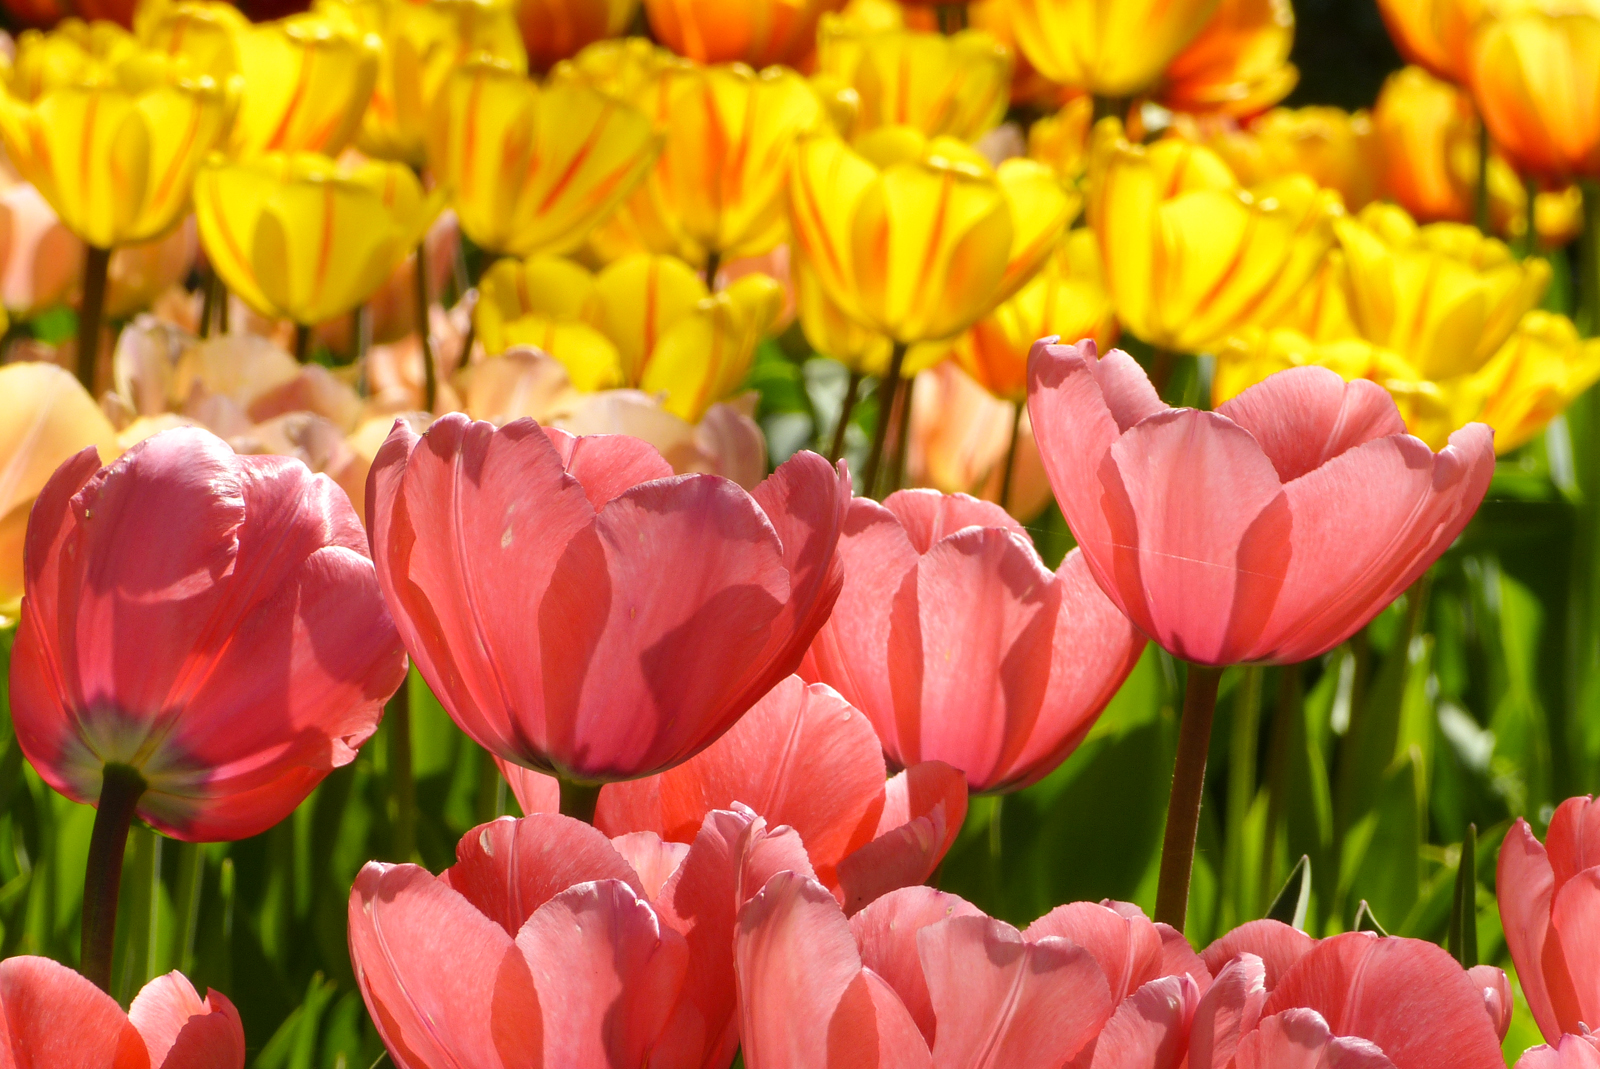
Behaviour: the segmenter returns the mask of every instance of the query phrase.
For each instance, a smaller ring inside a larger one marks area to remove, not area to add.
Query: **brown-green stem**
[[[312,344],[312,327],[306,324],[296,323],[294,337],[294,357],[299,364],[306,364],[310,359]]]
[[[103,991],[110,991],[120,885],[128,836],[138,801],[146,789],[146,783],[138,771],[125,765],[111,764],[104,767],[102,786],[92,831],[85,876],[80,947],[80,972]]]
[[[1190,664],[1188,669],[1184,704],[1161,858],[1156,906],[1154,919],[1183,932],[1186,916],[1198,824],[1215,706],[1222,668]]]
[[[1025,401],[1015,401],[1009,445],[1005,458],[998,502],[1002,509],[1009,510],[1011,502],[1012,483],[1014,475],[1020,440],[1020,424],[1024,409]]]
[[[85,245],[83,292],[79,310],[76,346],[77,377],[91,396],[95,395],[100,336],[108,279],[111,249]]]
[[[394,808],[392,850],[395,862],[406,863],[412,861],[415,850],[416,810],[410,719],[409,676],[388,702],[385,712],[389,746],[389,770]]]
[[[563,815],[592,824],[602,784],[573,781],[562,777],[559,781],[559,812]]]
[[[906,344],[896,340],[893,346],[890,362],[886,374],[881,378],[877,389],[878,399],[877,423],[871,448],[862,475],[863,494],[873,496],[882,461],[892,414],[900,387],[901,371],[908,348]]]
[[[850,371],[846,392],[842,402],[828,455],[829,464],[836,464],[843,452],[849,421],[857,401],[862,377],[860,372]]]
[[[415,255],[414,294],[416,325],[424,369],[424,410],[433,412],[437,399],[437,373],[432,350],[429,322],[429,298],[426,269],[426,240],[418,244]]]

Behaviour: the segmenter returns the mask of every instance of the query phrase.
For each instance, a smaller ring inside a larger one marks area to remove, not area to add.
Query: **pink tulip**
[[[1041,341],[1030,356],[1030,412],[1055,494],[1096,581],[1141,631],[1175,655],[1206,666],[1258,661],[1291,663],[1319,655],[1349,637],[1420,576],[1462,530],[1486,491],[1493,468],[1492,432],[1480,423],[1458,429],[1438,455],[1409,434],[1388,392],[1369,381],[1346,382],[1329,370],[1306,367],[1277,373],[1211,412],[1167,407],[1133,359],[1117,349],[1098,361],[1092,340],[1068,347]]]
[[[1506,835],[1499,854],[1497,881],[1500,913],[1508,947],[1529,1006],[1546,1042],[1556,1044],[1563,1033],[1577,1033],[1600,1026],[1600,802],[1586,796],[1565,800],[1552,816],[1545,844],[1541,846],[1524,819],[1519,819]]]
[[[293,459],[265,456],[242,457],[210,433],[186,427],[152,436],[103,469],[93,447],[64,462],[42,491],[31,515],[25,550],[26,595],[11,665],[12,716],[24,754],[50,786],[81,803],[97,800],[107,766],[123,766],[143,778],[136,813],[169,836],[192,841],[231,840],[257,834],[287,816],[330,770],[352,761],[381,718],[382,704],[404,678],[405,656],[383,603],[360,524],[342,490]]]
[[[848,500],[848,476],[812,453],[797,454],[751,493],[716,475],[675,476],[655,449],[625,436],[574,437],[521,419],[498,429],[457,414],[438,419],[423,436],[398,424],[376,458],[368,484],[368,514],[379,577],[409,651],[447,710],[471,737],[504,760],[587,783],[638,777],[679,764],[710,744],[795,667],[838,594],[843,569],[834,549]]]
[[[457,864],[436,878],[418,866],[368,863],[357,878],[350,900],[350,949],[359,987],[386,1046],[400,1069],[508,1069],[541,1065],[578,1069],[649,1065],[655,1069],[727,1069],[737,1045],[732,959],[734,921],[739,900],[737,861],[753,831],[763,839],[761,851],[787,865],[797,856],[789,834],[773,841],[748,813],[718,812],[709,815],[692,846],[664,842],[646,832],[609,839],[590,826],[559,814],[500,819],[470,831],[458,844]]]
[[[1041,779],[1075,749],[1139,658],[1144,642],[1096,587],[1079,552],[1070,552],[1054,575],[1043,565],[1024,528],[997,506],[964,495],[917,490],[894,493],[881,504],[860,497],[851,502],[840,545],[847,576],[834,613],[819,633],[800,672],[809,679],[827,683],[870,719],[891,762],[902,767],[937,759],[963,771],[973,792],[1015,791]]]
[[[1218,938],[1201,953],[1203,962],[1213,976],[1218,976],[1235,957],[1246,953],[1254,955],[1263,965],[1262,980],[1264,992],[1270,992],[1285,973],[1316,945],[1316,940],[1302,931],[1275,920],[1264,919],[1245,923]]]
[[[1568,1034],[1549,1044],[1528,1048],[1516,1064],[1516,1069],[1600,1069],[1600,1036],[1589,1034]]]
[[[115,1000],[73,970],[43,957],[19,956],[0,962],[0,1065],[10,1069],[243,1069],[246,1054],[244,1034],[238,1013],[226,997],[212,990],[202,1001],[188,980],[176,971],[154,979],[144,986],[125,1014]]]

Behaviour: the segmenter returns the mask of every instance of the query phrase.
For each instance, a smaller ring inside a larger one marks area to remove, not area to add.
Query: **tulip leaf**
[[[1465,969],[1479,964],[1477,930],[1476,825],[1469,824],[1461,846],[1448,929],[1447,948]]]
[[[1367,902],[1363,899],[1359,905],[1352,930],[1373,932],[1382,937],[1387,937],[1388,933],[1378,922]]]
[[[1312,886],[1310,857],[1303,854],[1291,872],[1283,887],[1264,914],[1265,918],[1279,921],[1300,930],[1305,930]]]

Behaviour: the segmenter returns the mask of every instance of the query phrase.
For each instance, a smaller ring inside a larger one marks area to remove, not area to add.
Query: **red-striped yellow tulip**
[[[1028,156],[1051,166],[1064,181],[1076,181],[1086,172],[1093,113],[1093,101],[1087,97],[1078,97],[1062,106],[1055,114],[1042,118],[1031,125],[1028,132]]]
[[[501,255],[527,256],[539,252],[564,252],[578,247],[594,226],[620,202],[647,171],[660,147],[649,118],[637,109],[594,89],[557,80],[542,89],[509,64],[478,57],[457,68],[445,83],[434,106],[428,137],[428,162],[436,179],[451,191],[462,230],[478,245]]]
[[[231,290],[259,313],[309,326],[351,311],[371,295],[421,239],[440,206],[440,196],[426,196],[411,170],[403,165],[374,161],[346,167],[320,155],[274,153],[235,162],[214,157],[196,176],[195,202],[202,243],[214,268]]]
[[[88,23],[70,17],[49,33],[32,30],[24,32],[17,40],[15,57],[5,76],[6,87],[13,96],[26,101],[35,101],[48,89],[115,81],[118,65],[139,53],[138,41],[118,26],[107,22]]]
[[[237,7],[222,0],[179,0],[168,5],[150,7],[146,16],[141,19],[139,35],[144,46],[197,73],[207,74],[220,81],[239,73],[239,50],[243,34],[249,30],[250,24]]]
[[[1297,109],[1276,108],[1258,117],[1244,129],[1221,123],[1184,123],[1185,135],[1218,152],[1244,186],[1252,186],[1297,172],[1307,174],[1323,187],[1338,190],[1348,210],[1358,210],[1377,197],[1382,162],[1372,116],[1364,110],[1353,112],[1327,106],[1311,106]]]
[[[1526,314],[1505,344],[1474,377],[1486,400],[1480,419],[1495,429],[1495,449],[1502,454],[1517,448],[1539,432],[1600,377],[1600,339],[1580,339],[1573,323],[1565,316],[1534,309]]]
[[[1053,250],[1059,235],[1078,210],[1077,198],[1043,165],[1029,159],[1008,159],[997,170],[966,144],[946,137],[928,141],[908,127],[877,130],[852,148],[831,135],[803,140],[792,167],[789,187],[795,249],[828,298],[859,324],[905,344],[949,338],[963,331],[1027,282]]]
[[[1010,99],[1011,55],[992,35],[980,30],[965,30],[950,36],[906,30],[863,30],[836,16],[824,16],[818,38],[817,73],[824,83],[851,87],[859,98],[859,109],[852,130],[856,137],[881,127],[901,125],[914,127],[929,137],[948,136],[971,142],[1000,123]]]
[[[1265,322],[1286,308],[1315,273],[1333,240],[1332,221],[1343,212],[1337,195],[1303,175],[1291,175],[1248,191],[1239,186],[1225,164],[1212,151],[1181,139],[1166,139],[1147,148],[1130,144],[1113,118],[1097,126],[1091,166],[1091,219],[1099,239],[1108,284],[1119,318],[1127,329],[1154,347],[1176,352],[1204,352],[1248,325]]]
[[[623,35],[631,24],[638,6],[638,0],[515,0],[515,16],[530,63],[535,71],[546,72],[559,61],[572,57],[594,42]]]
[[[1564,183],[1575,178],[1600,179],[1600,5],[1574,4],[1571,9],[1552,14],[1524,4],[1484,20],[1473,35],[1468,68],[1470,86],[1495,144],[1522,174]]]
[[[1335,229],[1347,260],[1352,314],[1363,337],[1401,355],[1424,377],[1437,381],[1476,370],[1489,360],[1508,338],[1526,312],[1538,304],[1551,277],[1548,263],[1538,257],[1517,261],[1504,244],[1463,224],[1437,223],[1419,227],[1401,207],[1374,203],[1357,216],[1339,220]]]
[[[238,35],[236,59],[245,87],[231,142],[234,152],[241,155],[280,151],[311,151],[335,155],[352,141],[360,125],[376,81],[382,45],[380,38],[351,27],[346,21],[309,14],[247,28]]]
[[[1148,90],[1159,81],[1168,64],[1193,41],[1217,9],[1219,0],[1009,0],[1013,28],[1022,53],[1046,78],[1085,92],[1108,98],[1130,97]]]
[[[842,7],[844,0],[645,0],[645,7],[654,37],[677,53],[703,63],[740,61],[759,68],[774,64],[803,65],[815,47],[818,20],[824,12]]]
[[[805,337],[814,350],[843,364],[854,373],[879,376],[886,373],[892,353],[892,343],[886,335],[861,325],[851,318],[826,294],[813,271],[808,268],[802,257],[794,265],[797,317]]]
[[[1176,111],[1201,114],[1216,113],[1240,117],[1256,114],[1278,102],[1292,90],[1299,79],[1298,69],[1288,61],[1294,38],[1295,20],[1289,0],[1222,0],[1200,34],[1166,67],[1158,97],[1160,103]]]
[[[235,102],[231,92],[207,77],[174,76],[160,58],[134,54],[108,69],[87,70],[84,80],[68,84],[44,84],[33,100],[0,95],[0,132],[11,162],[22,176],[38,188],[68,228],[90,245],[105,248],[152,239],[171,229],[188,209],[194,173],[208,152],[225,137]]]

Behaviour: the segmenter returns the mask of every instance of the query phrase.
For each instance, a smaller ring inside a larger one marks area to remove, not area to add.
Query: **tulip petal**
[[[689,849],[688,844],[663,840],[652,831],[631,832],[611,839],[612,845],[636,873],[645,898],[653,902],[671,876],[681,864]]]
[[[1161,936],[1155,925],[1141,914],[1134,916],[1124,915],[1106,905],[1085,901],[1061,905],[1034,921],[1024,932],[1024,938],[1031,942],[1051,937],[1061,938],[1083,947],[1094,957],[1108,985],[1113,1005],[1119,1004],[1144,984],[1161,976],[1162,948]]]
[[[1554,872],[1545,847],[1540,844],[1525,820],[1518,818],[1502,842],[1497,863],[1496,888],[1498,906],[1508,949],[1517,967],[1518,979],[1534,1019],[1547,1042],[1555,1043],[1563,1033],[1563,1021],[1576,1017],[1577,1001],[1559,939],[1551,939],[1550,922],[1555,890]]]
[[[588,435],[580,437],[552,427],[544,427],[544,432],[554,445],[566,471],[580,482],[592,506],[597,512],[612,500],[639,483],[671,477],[674,473],[670,464],[648,443],[627,435]]]
[[[909,1013],[894,990],[870,969],[864,968],[846,990],[829,1025],[828,1050],[830,1062],[842,1066],[875,1067],[879,1069],[932,1069],[931,1054]]]
[[[1276,920],[1262,919],[1243,924],[1217,939],[1202,952],[1203,963],[1214,975],[1218,975],[1223,968],[1238,955],[1248,953],[1260,958],[1264,966],[1264,985],[1270,993],[1284,973],[1314,947],[1317,941],[1302,931]]]
[[[1208,990],[1212,980],[1210,971],[1182,933],[1170,925],[1157,922],[1155,926],[1162,942],[1161,976],[1187,976],[1194,981],[1200,994],[1204,994]],[[1113,907],[1127,915],[1126,911],[1139,909],[1131,903],[1114,903]]]
[[[740,844],[740,852],[736,902],[740,909],[777,872],[792,871],[810,878],[815,878],[801,840],[792,828],[781,826],[770,828],[760,817],[753,817]]]
[[[863,964],[892,988],[909,1013],[926,1044],[931,1048],[936,1038],[936,1018],[919,952],[918,934],[922,929],[952,917],[984,917],[982,911],[958,896],[920,885],[890,891],[850,918],[850,929],[857,943]]]
[[[148,1064],[144,1041],[114,1000],[76,972],[43,957],[18,956],[0,963],[0,1056],[18,1068],[33,1067],[59,1069],[144,1069]]]
[[[1093,1040],[1113,1010],[1103,977],[1088,950],[1054,938],[1029,943],[1011,926],[985,917],[957,916],[923,929],[917,935],[919,952],[937,1024],[933,1053],[935,1066],[945,1069],[1057,1069]]]
[[[1232,1064],[1241,1038],[1256,1027],[1268,994],[1265,982],[1266,969],[1261,958],[1246,951],[1237,955],[1218,973],[1212,985],[1201,998],[1193,1016],[1190,1034],[1189,1069],[1227,1069]]]
[[[891,778],[884,789],[885,806],[873,839],[846,856],[837,868],[845,912],[850,916],[889,891],[922,883],[931,876],[960,833],[967,809],[966,776],[940,761],[921,762]]]
[[[1190,1023],[1200,996],[1194,981],[1186,976],[1168,976],[1146,983],[1119,1005],[1097,1039],[1089,1069],[1177,1069],[1185,1058]]]
[[[1333,1036],[1325,1020],[1314,1010],[1290,1009],[1261,1020],[1259,1027],[1240,1042],[1237,1061],[1238,1069],[1395,1069],[1395,1065],[1377,1045],[1360,1038]]]
[[[496,755],[492,759],[507,782],[523,813],[527,815],[539,814],[553,814],[559,812],[559,799],[560,783],[556,778],[510,763]],[[602,826],[597,817],[597,826]]]
[[[604,834],[580,820],[553,814],[539,814],[517,819],[503,817],[470,830],[457,844],[457,862],[439,878],[514,938],[530,916],[556,895],[577,884],[600,880],[616,880],[628,885],[637,895],[645,895],[637,874]]]
[[[1550,917],[1550,925],[1562,948],[1577,1001],[1578,1020],[1586,1023],[1591,1020],[1600,1021],[1600,956],[1593,951],[1600,943],[1600,867],[1584,870],[1566,881],[1555,894]],[[1578,1031],[1578,1025],[1570,1025],[1564,1031]]]
[[[1600,801],[1587,797],[1575,797],[1566,800],[1558,806],[1550,821],[1545,846],[1555,881],[1554,890],[1558,893],[1564,883],[1583,870],[1600,866]]]
[[[1324,939],[1284,975],[1263,1008],[1264,1017],[1295,1007],[1319,1011],[1334,1035],[1364,1038],[1379,1046],[1398,1069],[1499,1069],[1504,1064],[1492,1024],[1483,1009],[1483,998],[1459,964],[1438,946],[1415,939],[1375,937],[1372,933],[1355,932]]]
[[[225,996],[212,990],[203,1002],[188,980],[177,970],[149,981],[139,992],[129,1009],[129,1019],[142,1036],[149,1051],[150,1064],[161,1069],[243,1069],[246,1056],[244,1030],[237,1011]]]
[[[1301,367],[1274,374],[1218,407],[1216,411],[1252,433],[1274,466],[1282,482],[1287,483],[1318,468],[1350,449],[1374,439],[1405,433],[1405,424],[1391,396],[1379,384],[1362,380],[1348,382],[1324,367]]]
[[[967,527],[1008,528],[1024,538],[1027,531],[1011,515],[997,505],[961,493],[945,494],[929,489],[900,490],[884,499],[883,506],[896,515],[917,553],[926,554],[940,540]]]
[[[1554,1045],[1530,1047],[1516,1063],[1516,1069],[1600,1069],[1600,1044],[1592,1035],[1562,1035]]]
[[[1503,1042],[1510,1026],[1513,1010],[1513,997],[1509,980],[1504,971],[1492,965],[1477,965],[1467,970],[1469,976],[1484,998],[1485,1007],[1494,1026],[1499,1039]]]

